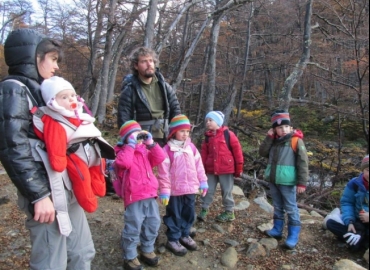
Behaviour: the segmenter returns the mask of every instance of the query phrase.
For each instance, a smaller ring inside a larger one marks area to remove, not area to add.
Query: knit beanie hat
[[[170,139],[177,131],[182,130],[191,130],[191,126],[192,127],[189,120],[184,114],[180,114],[180,115],[175,116],[171,121],[169,125],[169,132],[168,139]]]
[[[209,118],[212,119],[220,128],[223,124],[224,120],[224,114],[220,111],[213,111],[209,112],[206,116],[205,119]]]
[[[53,100],[58,93],[64,90],[71,90],[75,91],[74,87],[69,82],[62,78],[57,76],[53,76],[53,77],[44,80],[41,85],[41,93],[45,103],[48,105],[49,103],[53,101]]]
[[[121,139],[120,138],[120,143],[124,144],[128,136],[132,134],[134,132],[143,130],[142,129],[141,127],[136,121],[132,120],[128,120],[130,121],[126,121],[121,127],[119,131],[119,135]]]
[[[369,155],[368,155],[364,157],[361,163],[361,171],[362,171],[367,168],[369,168]]]
[[[283,125],[291,125],[290,118],[290,117],[289,113],[283,110],[277,110],[271,115],[271,119],[272,127],[274,128]]]

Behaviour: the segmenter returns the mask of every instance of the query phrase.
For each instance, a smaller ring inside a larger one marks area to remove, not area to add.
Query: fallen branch
[[[298,207],[304,209],[308,211],[315,211],[324,217],[328,214],[328,212],[318,209],[311,207],[307,205],[301,203],[297,203]]]

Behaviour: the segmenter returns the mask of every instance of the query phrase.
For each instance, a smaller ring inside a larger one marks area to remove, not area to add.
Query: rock
[[[253,258],[253,259],[257,257],[266,257],[267,255],[265,248],[259,243],[252,243],[249,247],[247,251],[247,258]]]
[[[234,208],[235,211],[240,211],[248,209],[250,206],[250,205],[249,201],[241,201],[241,202],[237,204]]]
[[[308,211],[304,209],[299,208],[301,209],[299,209],[300,215],[310,215]]]
[[[200,229],[198,229],[197,232],[201,234],[206,232],[206,229],[202,228]]]
[[[254,199],[254,202],[260,206],[260,208],[267,212],[272,214],[273,212],[273,206],[270,204],[268,202],[264,197],[256,197],[258,198]]]
[[[204,241],[203,239],[203,244],[206,246],[210,246],[210,240],[209,239],[205,239]]]
[[[216,231],[222,234],[226,233],[225,232],[224,230],[220,225],[216,224],[212,224],[212,228]]]
[[[189,260],[189,263],[192,265],[197,266],[198,264],[198,262],[194,260]]]
[[[272,238],[264,238],[260,240],[259,243],[265,247],[267,248],[265,249],[271,250],[276,249],[278,246],[278,241],[276,239]]]
[[[221,257],[221,261],[222,265],[223,265],[230,268],[234,268],[236,264],[238,261],[238,255],[234,247],[230,247],[224,252]]]
[[[311,211],[310,214],[310,215],[315,217],[319,217],[323,219],[324,219],[324,217],[315,211]]]
[[[240,187],[234,185],[232,193],[234,195],[246,196],[245,195],[243,191]]]
[[[308,220],[301,220],[301,224],[307,225],[314,224],[321,224],[321,221],[319,221],[311,219],[306,219]]]
[[[294,268],[294,266],[288,265],[284,265],[280,267],[280,270],[293,270]]]
[[[369,249],[367,249],[367,251],[365,253],[363,258],[365,259],[368,264],[369,264]]]
[[[252,238],[248,238],[247,241],[247,243],[257,243],[258,241],[258,239]]]
[[[338,261],[334,264],[333,270],[347,270],[349,269],[354,270],[358,270],[367,269],[363,267],[350,260],[346,259],[342,259]]]
[[[273,228],[273,224],[271,223],[266,223],[264,224],[263,224],[257,227],[262,233],[267,230],[271,230]]]
[[[160,254],[164,254],[166,251],[166,249],[164,245],[160,245],[162,246],[158,247],[158,253]]]
[[[236,240],[227,239],[223,242],[227,244],[228,244],[233,247],[235,247],[239,245],[239,242],[235,241]]]

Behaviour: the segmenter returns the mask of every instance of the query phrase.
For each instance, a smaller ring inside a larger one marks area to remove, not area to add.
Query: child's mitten
[[[169,202],[170,196],[170,194],[166,193],[161,193],[159,196],[160,201],[162,205],[167,206]]]
[[[240,177],[243,171],[243,165],[242,163],[238,163],[237,165],[236,163],[234,177]]]
[[[199,189],[202,196],[202,197],[206,196],[207,192],[209,187],[207,182],[205,181],[200,183],[200,187]]]
[[[147,137],[144,141],[144,144],[148,145],[152,145],[154,143],[152,134],[150,132],[144,131],[142,132],[145,132]]]
[[[130,147],[135,148],[137,143],[136,135],[132,134],[127,138],[127,143]]]

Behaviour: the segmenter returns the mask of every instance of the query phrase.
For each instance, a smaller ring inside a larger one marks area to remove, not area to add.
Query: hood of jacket
[[[298,129],[297,129],[293,131],[292,137],[297,137],[301,139],[305,138],[304,137],[304,135],[302,131]]]
[[[39,82],[40,78],[37,67],[37,62],[36,51],[38,44],[46,37],[33,30],[29,29],[19,29],[10,33],[5,42],[4,49],[4,53],[5,61],[9,68],[8,75],[23,76],[35,80]]]

